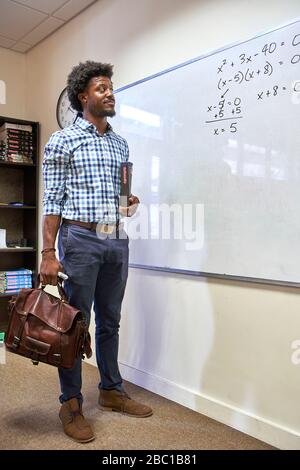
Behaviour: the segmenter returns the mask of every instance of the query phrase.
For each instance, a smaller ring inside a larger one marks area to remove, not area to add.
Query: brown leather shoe
[[[100,408],[105,411],[111,411],[120,412],[129,416],[134,417],[147,417],[152,416],[153,412],[151,408],[136,401],[132,399],[128,396],[126,392],[122,392],[117,390],[106,390],[100,389],[99,399],[98,403]]]
[[[89,442],[95,439],[95,436],[93,432],[91,427],[85,419],[82,413],[82,406],[76,398],[72,398],[62,404],[59,414],[59,416],[62,422],[64,431],[69,437],[78,442],[83,443]]]

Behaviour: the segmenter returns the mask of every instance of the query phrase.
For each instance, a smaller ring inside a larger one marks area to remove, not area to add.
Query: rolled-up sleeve
[[[63,135],[59,132],[52,135],[45,147],[43,165],[44,194],[43,205],[43,215],[61,215],[63,209],[66,193],[66,184],[67,170],[70,159],[70,154]]]

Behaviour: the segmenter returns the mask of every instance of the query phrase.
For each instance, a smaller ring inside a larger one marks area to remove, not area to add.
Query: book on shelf
[[[24,286],[22,287],[18,287],[15,289],[4,290],[6,291],[3,293],[8,294],[12,294],[17,293],[22,289],[27,289],[32,287],[33,286],[27,287],[28,286]]]
[[[0,127],[0,132],[4,130],[13,129],[13,130],[26,131],[32,133],[32,126],[28,124],[24,125],[25,124],[20,124],[8,122],[4,122]]]
[[[17,275],[32,274],[32,270],[24,268],[20,268],[20,269],[5,271],[1,271],[6,273],[6,275]]]
[[[4,206],[9,207],[9,206],[16,207],[21,207],[25,206],[29,208],[35,208],[36,206],[29,204],[25,202],[19,201],[11,201],[9,202],[0,202],[0,206]]]
[[[26,146],[31,146],[33,141],[32,136],[33,135],[28,132],[19,133],[21,132],[0,131],[0,140],[6,143],[19,143],[28,145]]]
[[[32,283],[32,281],[31,276],[30,278],[22,279],[18,280],[20,281],[15,281],[13,282],[6,278],[5,283],[6,290],[7,289],[11,289],[17,287],[31,287]]]

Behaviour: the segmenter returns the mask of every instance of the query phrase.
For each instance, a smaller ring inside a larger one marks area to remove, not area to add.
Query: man
[[[96,357],[101,379],[99,386],[99,404],[102,409],[121,412],[133,417],[146,417],[152,414],[152,409],[133,400],[124,391],[117,360],[118,353],[120,312],[128,273],[128,239],[120,220],[119,194],[120,164],[128,160],[129,152],[126,140],[114,133],[106,118],[115,116],[115,102],[111,80],[113,65],[87,61],[74,67],[68,77],[67,89],[71,106],[80,113],[74,124],[53,134],[46,146],[43,167],[45,192],[44,197],[43,246],[40,271],[42,284],[56,285],[58,272],[63,270],[68,276],[65,286],[70,304],[82,310],[89,324],[91,307],[94,301],[96,332]],[[59,369],[61,392],[60,400],[62,404],[59,414],[65,434],[79,442],[89,442],[95,438],[92,428],[85,419],[82,412],[81,375],[81,357],[72,369]],[[130,216],[135,213],[139,201],[137,197],[132,195],[125,213]],[[59,262],[55,255],[55,242],[58,230]]]

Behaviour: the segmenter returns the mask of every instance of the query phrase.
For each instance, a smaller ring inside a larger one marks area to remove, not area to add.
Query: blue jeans
[[[119,327],[121,306],[125,290],[128,273],[128,238],[124,231],[120,231],[120,238],[111,238],[105,234],[98,238],[96,233],[85,228],[75,225],[61,224],[58,241],[59,251],[59,256],[65,272],[69,277],[64,286],[68,297],[69,303],[83,312],[89,325],[92,305],[94,301],[96,331],[95,336],[97,363],[100,375],[99,387],[107,390],[114,389],[122,390],[122,379],[118,365]],[[79,358],[72,369],[59,368],[59,374],[61,389],[60,403],[75,397],[82,401],[81,388],[82,384],[81,371],[83,359]]]

